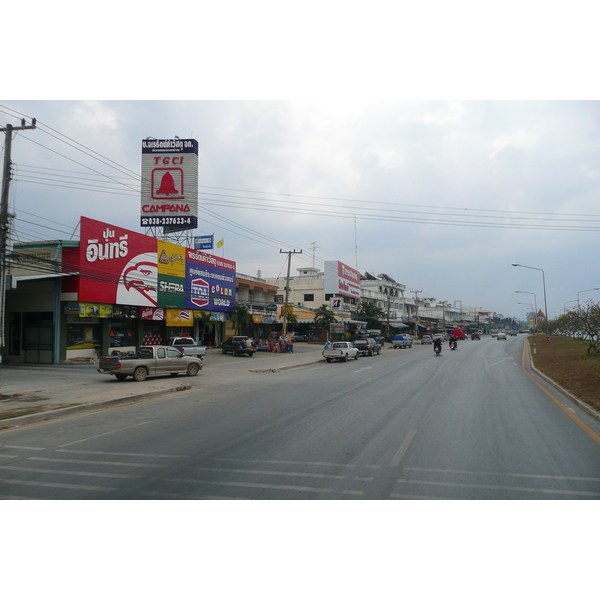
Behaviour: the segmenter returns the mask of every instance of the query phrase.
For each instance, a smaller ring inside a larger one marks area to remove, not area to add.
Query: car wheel
[[[357,360],[359,355],[358,354],[357,352],[354,357],[354,360]]]
[[[251,357],[253,357],[254,353],[255,352],[248,352],[248,356]]]
[[[327,363],[330,363],[332,359],[328,357],[326,359]]]
[[[189,376],[192,377],[197,375],[199,371],[199,367],[197,364],[193,363],[188,365],[186,373],[188,377]]]
[[[148,375],[148,371],[143,367],[139,367],[134,370],[133,376],[134,380],[140,382],[144,381],[147,377]]]
[[[128,376],[129,375],[121,374],[116,374],[115,376],[117,380],[122,381],[126,380]]]
[[[348,358],[349,357],[345,356],[340,359],[344,362],[347,362]]]
[[[373,351],[370,349],[368,352],[368,356],[373,356]]]
[[[222,350],[223,355],[224,354],[228,353],[227,352],[227,351],[224,347]]]

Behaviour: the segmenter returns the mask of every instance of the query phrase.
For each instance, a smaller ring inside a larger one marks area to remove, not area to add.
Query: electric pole
[[[284,251],[280,250],[280,253],[288,253],[288,264],[286,281],[285,292],[285,298],[283,310],[283,323],[282,334],[284,337],[287,333],[288,301],[289,303],[289,285],[291,265],[291,256],[296,253],[301,254],[302,250],[298,251],[294,250],[290,251]]]
[[[14,127],[8,123],[5,128],[0,128],[0,132],[5,131],[5,141],[4,162],[2,186],[2,191],[0,203],[0,363],[6,346],[5,333],[5,301],[8,257],[7,253],[9,238],[9,215],[8,211],[9,197],[9,189],[11,177],[11,153],[12,135],[13,131],[35,129],[37,119],[33,118],[30,126],[26,124],[25,118],[21,120],[21,126]]]

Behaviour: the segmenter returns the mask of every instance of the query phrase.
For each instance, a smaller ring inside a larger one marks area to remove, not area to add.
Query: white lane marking
[[[397,482],[407,484],[419,484],[437,486],[455,487],[477,489],[483,489],[505,491],[530,492],[533,493],[581,496],[586,496],[600,498],[600,492],[589,492],[570,490],[560,490],[537,488],[531,488],[511,486],[500,486],[480,484],[476,484],[449,482],[438,482],[423,480],[414,480],[398,479]]]
[[[23,480],[15,479],[0,479],[0,483],[44,487],[78,490],[97,491],[114,491],[118,488],[102,486],[90,486],[73,484],[51,483],[43,483]]]
[[[494,363],[490,364],[487,363],[487,358],[485,361],[485,368],[486,372],[488,372],[490,368],[499,364],[505,361],[509,360],[514,362],[513,358],[511,357],[506,357]]]
[[[344,491],[343,489],[342,494],[347,495],[361,496],[365,493],[363,491],[345,490]]]
[[[248,498],[228,496],[220,496],[199,494],[195,495],[179,494],[175,493],[158,491],[140,491],[141,494],[146,496],[155,497],[159,496],[176,499],[201,500],[248,500]]]
[[[136,467],[141,467],[156,468],[161,467],[165,468],[168,466],[154,463],[119,462],[111,461],[82,460],[76,459],[69,459],[55,458],[57,459],[42,457],[29,457],[28,460],[58,463],[64,464],[65,463],[74,464],[97,465],[113,466]]]
[[[32,450],[42,451],[46,449],[45,448],[35,447],[19,446],[15,445],[10,445],[6,444],[1,447],[13,449]]]
[[[56,452],[78,454],[100,455],[113,456],[141,457],[146,458],[182,458],[184,459],[191,458],[187,455],[154,454],[146,453],[126,453],[118,452],[96,451],[85,451],[71,450],[57,449]]]
[[[380,469],[381,465],[360,465],[346,464],[322,462],[309,462],[297,461],[275,460],[261,460],[245,459],[223,458],[215,458],[212,460],[222,461],[255,463],[278,464],[291,464],[300,465],[323,466],[350,468],[365,468]]]
[[[202,480],[179,478],[169,478],[164,481],[179,483],[187,483],[217,486],[226,486],[251,488],[270,489],[289,491],[316,492],[319,493],[330,493],[334,491],[332,488],[317,488],[305,486],[278,485],[270,484],[233,482]]]
[[[269,471],[257,470],[235,469],[203,467],[199,467],[193,470],[199,471],[222,472],[243,474],[266,475],[281,476],[308,477],[326,479],[332,479],[358,481],[373,481],[374,477],[349,477],[341,475],[313,474],[315,473],[297,472]]]
[[[442,388],[445,387],[446,384],[448,380],[448,378],[445,378],[442,382],[441,386]]]
[[[370,367],[366,367],[356,370],[357,371],[353,371],[353,373],[358,373],[362,371],[372,369],[372,366],[368,366]]]
[[[583,481],[600,482],[600,478],[580,477],[559,476],[538,474],[524,474],[505,472],[468,471],[464,470],[438,469],[413,467],[405,467],[405,470],[425,472],[446,473],[453,474],[476,475],[492,476],[497,477],[501,476],[506,477],[534,478],[541,479],[552,479],[570,481]]]
[[[143,422],[135,425],[114,430],[86,438],[85,438],[59,446],[60,449],[64,447],[94,439],[108,435],[109,435],[130,429],[150,423],[152,422],[151,421]]]
[[[63,475],[90,476],[91,477],[117,478],[124,479],[134,478],[138,479],[144,477],[141,475],[128,475],[108,473],[75,471],[50,469],[44,469],[4,465],[0,465],[0,469],[22,472],[39,473]]]
[[[407,435],[396,453],[392,458],[389,464],[390,467],[394,467],[398,466],[409,446],[417,432],[417,430],[411,430]]]
[[[2,454],[0,454],[0,458],[17,458],[18,456],[19,455]]]

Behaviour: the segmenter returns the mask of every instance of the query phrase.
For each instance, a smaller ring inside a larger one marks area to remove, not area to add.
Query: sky
[[[467,10],[469,3],[458,3],[453,10],[440,3],[425,36],[412,26],[426,13],[417,8],[405,9],[400,30],[385,19],[384,3],[375,3],[369,14],[336,11],[331,3],[321,4],[320,20],[310,20],[310,13],[272,13],[264,20],[244,4],[228,18],[226,9],[205,7],[199,32],[189,30],[168,13],[161,22],[123,8],[118,19],[94,12],[92,33],[71,28],[67,39],[43,27],[44,8],[37,15],[37,36],[45,52],[20,46],[22,64],[0,98],[0,126],[36,117],[38,128],[15,135],[12,148],[14,175],[9,198],[18,241],[77,237],[78,218],[85,216],[139,231],[142,138],[195,138],[199,144],[199,228],[193,233],[225,240],[222,254],[237,263],[238,273],[284,278],[286,251],[297,250],[291,270],[335,260],[376,275],[385,273],[423,297],[524,319],[533,302],[543,311],[544,284],[551,319],[581,301],[600,299],[600,279],[598,236],[600,229],[600,107],[596,88],[590,87],[593,43],[591,24],[574,33],[563,15],[540,15],[532,7],[508,3],[507,8],[520,6],[520,21],[494,13],[494,25],[481,30],[472,26],[488,15]],[[148,34],[164,32],[176,24],[182,33],[169,44]],[[92,40],[106,40],[107,32],[121,43],[98,46]],[[444,27],[445,18],[456,20],[452,31]],[[535,44],[526,24],[537,26]],[[245,19],[253,19],[254,29],[247,31]],[[273,26],[287,18],[285,31]]]

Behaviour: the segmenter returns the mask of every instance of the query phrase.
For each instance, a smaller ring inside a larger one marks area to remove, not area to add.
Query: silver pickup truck
[[[328,363],[334,360],[346,362],[349,358],[358,359],[359,353],[358,349],[350,342],[340,341],[342,342],[333,342],[329,348],[322,351],[322,354]]]
[[[194,356],[203,360],[207,352],[207,348],[198,344],[194,338],[190,337],[170,337],[167,343],[168,346],[174,347],[182,351],[182,353],[188,356]]]
[[[128,376],[132,376],[135,381],[143,381],[149,376],[164,375],[169,374],[173,377],[183,372],[189,376],[196,376],[203,367],[202,359],[185,355],[176,348],[167,346],[141,346],[135,356],[122,356],[118,354],[100,357],[98,372],[114,376],[119,380],[124,381]]]

